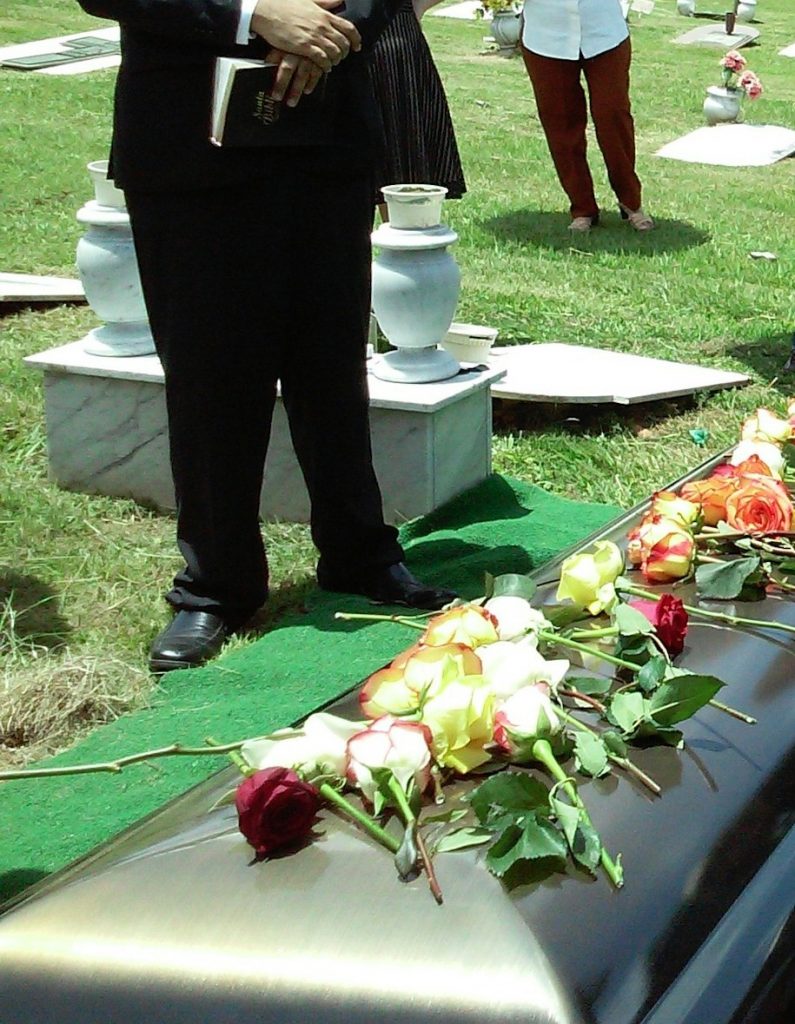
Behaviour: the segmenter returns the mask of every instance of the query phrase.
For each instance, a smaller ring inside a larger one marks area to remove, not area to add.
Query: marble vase
[[[736,21],[743,23],[748,23],[755,19],[757,4],[757,0],[740,0],[736,13]]]
[[[94,186],[95,198],[87,202],[77,213],[77,221],[85,226],[85,232],[78,242],[76,254],[77,268],[89,306],[105,322],[92,330],[83,339],[84,350],[93,355],[113,357],[146,355],[155,351],[144,302],[128,214],[124,204],[124,195],[107,177],[107,161],[96,161],[88,165],[88,172]]]
[[[520,15],[512,10],[494,12],[491,24],[491,34],[501,51],[513,51],[517,48],[520,39],[521,25]]]
[[[460,288],[460,271],[448,247],[459,238],[453,230],[441,224],[425,229],[400,229],[386,222],[373,233],[373,244],[378,251],[373,263],[372,307],[382,331],[394,349],[373,361],[372,373],[381,380],[410,383],[419,383],[443,380],[456,375],[459,369],[458,361],[446,351],[437,347],[446,335],[454,316]]]
[[[703,105],[704,116],[709,125],[715,125],[721,123],[732,123],[737,121],[740,116],[742,95],[740,91],[720,86],[709,86],[707,90],[707,95]]]
[[[695,13],[696,7],[696,0],[676,0],[676,5],[677,11],[680,15],[692,17]]]

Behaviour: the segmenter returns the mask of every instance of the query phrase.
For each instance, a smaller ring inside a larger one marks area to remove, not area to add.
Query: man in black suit
[[[258,521],[259,496],[278,379],[294,445],[310,494],[312,537],[319,551],[317,579],[323,589],[363,594],[379,601],[435,609],[454,597],[452,592],[423,585],[406,569],[395,529],[384,523],[380,491],[372,468],[365,366],[366,333],[370,307],[371,153],[373,118],[364,54],[395,11],[393,0],[290,0],[78,0],[86,12],[120,21],[122,57],[116,88],[110,174],[126,195],[150,322],[165,375],[172,466],[178,507],[178,544],[186,562],[167,597],[177,614],[151,646],[150,667],[156,672],[201,664],[218,651],[229,633],[243,624],[267,597],[268,569]],[[280,63],[275,94],[292,106],[331,68],[323,94],[328,110],[323,133],[311,144],[219,149],[208,139],[214,62],[217,55],[266,57]]]

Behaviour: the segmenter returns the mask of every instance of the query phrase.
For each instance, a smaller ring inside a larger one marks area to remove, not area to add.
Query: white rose
[[[485,603],[484,608],[497,618],[499,639],[507,641],[531,633],[535,636],[539,629],[549,629],[551,625],[541,612],[531,606],[529,602],[521,597],[505,595],[491,598]]]
[[[538,683],[546,683],[555,692],[569,668],[569,661],[564,659],[547,661],[538,651],[532,638],[528,637],[518,642],[501,641],[478,650],[482,665],[482,674],[495,698],[499,702],[506,699],[524,687]]]
[[[780,477],[784,466],[784,457],[778,446],[770,442],[745,440],[738,443],[730,459],[730,464],[735,466],[756,454],[770,468],[771,472]]]
[[[267,737],[247,741],[241,748],[241,754],[248,764],[257,770],[275,766],[293,769],[300,774],[321,773],[344,777],[347,757],[346,750],[348,739],[362,729],[362,723],[354,722],[326,713],[316,713],[308,717],[300,730],[281,730]]]
[[[495,715],[494,740],[507,753],[514,755],[536,739],[552,737],[562,730],[563,724],[556,711],[552,702],[542,686],[529,686],[520,690],[508,699]]]

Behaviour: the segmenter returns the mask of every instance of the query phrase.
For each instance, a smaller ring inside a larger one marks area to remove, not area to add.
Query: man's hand
[[[361,47],[361,38],[355,26],[345,19],[331,13],[329,9],[340,6],[341,0],[258,0],[252,18],[251,27],[253,32],[266,40],[271,46],[287,53],[306,58],[324,72],[329,70],[347,56],[351,50],[358,51]]]
[[[312,93],[324,72],[308,58],[286,53],[272,48],[266,56],[266,61],[279,65],[271,95],[276,100],[284,100],[290,108],[296,106],[302,95]]]

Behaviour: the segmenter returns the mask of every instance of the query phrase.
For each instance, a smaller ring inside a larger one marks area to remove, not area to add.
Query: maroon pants
[[[633,211],[641,207],[641,186],[635,170],[635,142],[629,95],[630,40],[626,39],[616,47],[594,57],[568,60],[540,56],[523,48],[524,62],[533,87],[539,116],[560,183],[569,198],[572,217],[597,215],[598,209],[586,153],[587,112],[585,95],[581,82],[581,72],[587,83],[591,114],[598,144],[606,164],[610,184],[620,204]]]

